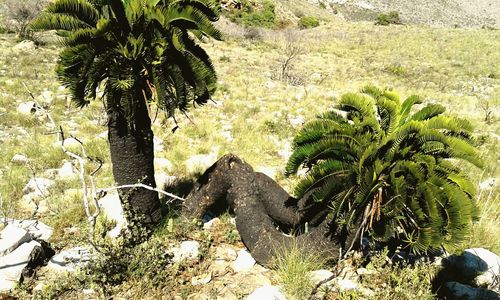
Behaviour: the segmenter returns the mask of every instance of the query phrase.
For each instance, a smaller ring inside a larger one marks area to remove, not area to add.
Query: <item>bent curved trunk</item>
[[[141,183],[154,187],[156,187],[154,175],[154,164],[153,133],[151,129],[151,123],[145,103],[139,108],[134,131],[130,130],[127,121],[123,115],[116,111],[108,112],[108,139],[110,147],[113,174],[117,185],[125,185]],[[160,221],[161,217],[160,201],[157,192],[141,188],[128,188],[118,190],[123,205],[126,201],[130,208],[144,216],[143,225],[150,227]]]
[[[316,203],[308,197],[301,199],[296,199],[292,197],[272,179],[261,173],[254,172],[252,167],[234,155],[229,154],[221,158],[200,177],[184,203],[183,214],[190,218],[202,218],[207,211],[217,214],[229,209],[236,217],[236,225],[242,240],[258,263],[265,265],[272,264],[273,258],[279,253],[285,252],[292,247],[299,246],[319,256],[337,259],[341,248],[352,241],[352,235],[334,233],[327,218],[327,206],[323,203]],[[310,230],[301,234],[300,230],[307,223]],[[292,232],[300,234],[295,238],[282,232]]]

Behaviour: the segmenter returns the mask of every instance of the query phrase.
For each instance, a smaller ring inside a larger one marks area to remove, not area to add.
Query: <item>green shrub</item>
[[[242,24],[246,27],[263,27],[270,28],[274,27],[276,19],[275,6],[272,1],[266,0],[261,3],[256,3],[248,1],[241,1],[241,9],[234,9],[227,13],[230,20],[238,24]]]
[[[471,136],[472,126],[467,120],[442,115],[446,109],[438,104],[430,104],[412,113],[413,105],[423,103],[418,96],[411,96],[402,102],[396,93],[368,86],[360,94],[350,93],[342,96],[336,110],[326,112],[313,121],[305,125],[294,140],[294,149],[287,166],[287,174],[295,174],[301,166],[308,168],[307,174],[300,180],[295,189],[296,197],[311,195],[315,201],[328,201],[331,209],[330,216],[337,227],[349,230],[355,228],[357,237],[364,232],[379,241],[386,242],[390,240],[417,253],[447,245],[456,245],[468,234],[472,221],[477,219],[475,199],[476,188],[461,168],[465,162],[481,167],[482,163],[473,145],[474,141]]]
[[[380,14],[377,18],[376,25],[383,25],[385,26],[391,24],[395,24],[397,25],[402,24],[399,14],[397,11],[392,11],[387,14]]]
[[[317,17],[313,16],[303,16],[305,17],[301,17],[299,21],[299,27],[302,29],[306,29],[313,28],[319,26],[319,21]]]

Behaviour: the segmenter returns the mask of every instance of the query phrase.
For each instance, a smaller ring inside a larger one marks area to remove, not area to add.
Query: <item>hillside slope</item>
[[[402,19],[406,23],[468,27],[480,27],[484,26],[500,28],[500,0],[476,0],[472,1],[466,0],[420,0],[416,1],[402,0],[309,0],[313,3],[323,3],[326,8],[335,12],[347,19],[354,20],[374,20],[378,14],[391,11],[398,11]]]

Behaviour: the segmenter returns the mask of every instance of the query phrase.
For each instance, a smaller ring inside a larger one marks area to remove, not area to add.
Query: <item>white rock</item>
[[[315,285],[324,280],[328,278],[334,274],[331,271],[323,269],[319,269],[321,270],[317,270],[309,272],[308,275],[312,283]],[[331,285],[333,281],[329,281],[331,282],[326,283],[327,286]]]
[[[210,273],[206,273],[208,274],[203,274],[198,276],[192,277],[191,282],[193,286],[202,285],[209,283],[211,281],[212,277]]]
[[[173,164],[166,158],[154,158],[154,163],[155,171],[161,172],[165,172],[165,171],[169,173],[173,171]]]
[[[16,154],[12,157],[11,161],[12,163],[21,164],[27,164],[29,161],[29,159],[25,156],[21,154]]]
[[[202,172],[215,163],[217,159],[217,153],[212,153],[208,154],[202,154],[194,155],[187,159],[185,162],[186,169],[188,173],[191,173]]]
[[[77,175],[76,171],[74,167],[71,162],[65,162],[61,168],[59,169],[58,170],[58,176],[63,179],[72,179],[76,177]]]
[[[163,189],[166,187],[173,185],[177,178],[176,176],[171,176],[161,172],[155,174],[155,178],[156,184],[158,188]],[[164,196],[160,194],[160,197]]]
[[[255,260],[247,250],[243,249],[238,252],[238,255],[235,261],[233,262],[232,267],[235,272],[243,272],[248,271],[254,266],[256,262]]]
[[[82,144],[77,140],[73,138],[66,138],[64,141],[64,147],[68,150],[73,152],[77,152],[81,150]],[[53,144],[55,148],[61,148],[62,143],[58,141]],[[83,144],[83,139],[82,142]]]
[[[195,241],[185,241],[180,244],[179,248],[175,248],[173,249],[174,253],[173,262],[177,262],[181,261],[185,259],[197,259],[199,254],[199,249],[200,245],[199,242]]]
[[[479,184],[479,188],[482,190],[488,190],[492,189],[495,185],[496,181],[496,178],[488,178],[488,179],[484,181]]]
[[[91,254],[88,248],[82,247],[76,247],[62,251],[51,258],[47,266],[49,269],[60,272],[74,272],[79,268],[83,268],[90,262],[91,258]]]
[[[215,226],[219,225],[221,223],[220,219],[216,217],[203,224],[203,229],[208,230],[212,229]]]
[[[98,134],[98,137],[104,139],[106,139],[107,141],[108,137],[108,131],[106,131],[108,130],[104,131]]]
[[[231,246],[227,245],[221,245],[216,247],[215,254],[215,260],[234,261],[237,257],[237,252]]]
[[[17,108],[17,112],[24,115],[30,115],[36,113],[37,109],[36,103],[33,101],[29,101],[27,102],[26,102],[19,104]]]
[[[298,116],[294,117],[290,117],[289,120],[290,124],[295,127],[298,127],[303,125],[304,123],[304,117],[302,116]]]
[[[107,218],[115,222],[116,226],[108,232],[108,235],[113,238],[117,237],[121,234],[122,230],[126,229],[127,223],[123,208],[118,194],[116,191],[108,192],[108,193],[98,201],[101,208]]]
[[[249,295],[244,299],[249,300],[286,300],[285,296],[281,291],[280,287],[276,286],[269,285],[265,285],[255,290]]]
[[[31,236],[33,238],[40,239],[45,241],[49,240],[53,233],[53,228],[49,226],[38,220],[9,220],[8,223],[23,229],[27,231]]]
[[[265,82],[264,85],[267,89],[272,89],[276,88],[277,84],[274,82],[270,80],[269,80]]]
[[[0,256],[6,255],[16,249],[20,245],[31,240],[31,235],[27,231],[12,224],[8,224],[0,233]]]
[[[39,177],[35,177],[31,179],[30,180],[27,185],[23,188],[23,192],[25,195],[33,193],[40,196],[44,197],[48,195],[49,193],[49,188],[55,184],[56,183],[52,180],[45,178]]]
[[[157,152],[162,152],[164,149],[163,144],[163,140],[162,140],[155,136],[154,138],[153,136],[154,151]]]
[[[220,134],[226,141],[231,142],[235,139],[233,137],[231,131],[221,131]]]
[[[335,280],[335,284],[341,292],[348,290],[353,290],[358,288],[358,284],[354,281],[349,279],[337,279],[339,280]]]
[[[292,148],[290,142],[287,141],[284,145],[282,149],[278,151],[278,154],[283,158],[286,160],[290,159],[289,158],[292,154],[293,153]]]
[[[5,292],[13,289],[16,285],[20,279],[24,268],[26,267],[35,248],[41,247],[39,243],[35,241],[31,241],[28,243],[23,243],[16,249],[12,252],[4,256],[0,257],[0,292]]]

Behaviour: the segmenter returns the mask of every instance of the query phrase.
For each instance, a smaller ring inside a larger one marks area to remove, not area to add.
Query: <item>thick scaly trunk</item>
[[[154,187],[156,186],[154,175],[154,164],[153,133],[151,129],[151,123],[145,102],[138,109],[136,117],[135,129],[130,131],[126,119],[118,110],[108,111],[108,139],[110,147],[113,174],[117,185],[125,185],[141,183]],[[150,227],[158,223],[161,218],[161,213],[159,197],[157,192],[141,188],[127,188],[119,190],[122,203],[127,203],[130,209],[144,216],[143,225]]]

